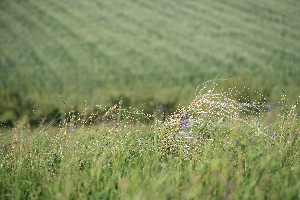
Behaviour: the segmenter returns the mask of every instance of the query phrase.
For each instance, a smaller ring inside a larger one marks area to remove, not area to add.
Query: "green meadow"
[[[300,199],[300,123],[299,119],[300,53],[300,2],[295,0],[278,1],[258,0],[246,1],[236,0],[194,1],[162,0],[158,1],[130,0],[91,1],[67,0],[2,0],[0,6],[0,199],[86,199],[163,200],[180,199],[189,200],[204,199],[226,200],[252,199],[289,200]]]
[[[250,88],[252,92],[246,92],[252,99],[256,99],[255,91],[265,95],[272,102],[276,102],[283,88],[292,105],[295,101],[300,83],[300,26],[299,1],[239,1],[235,0],[217,1],[171,1],[167,0],[153,1],[132,0],[128,1],[115,0],[111,1],[65,1],[52,0],[48,1],[27,0],[29,1],[3,0],[0,6],[0,93],[1,101],[0,110],[3,121],[9,118],[17,119],[24,115],[31,116],[33,108],[39,115],[51,112],[56,109],[64,111],[64,104],[61,100],[61,96],[68,106],[65,110],[70,111],[70,105],[77,105],[82,111],[86,100],[93,105],[99,104],[111,106],[122,98],[125,105],[149,109],[153,99],[173,110],[179,103],[186,104],[193,100],[196,87],[206,81],[217,78],[229,80],[219,85],[220,88],[239,87],[242,92],[244,87]]]
[[[157,109],[156,115],[150,115],[133,108],[123,109],[122,102],[110,108],[101,106],[102,112],[90,112],[89,107],[83,110],[79,115],[72,113],[68,116],[59,116],[60,122],[57,126],[51,126],[55,119],[49,124],[42,124],[36,128],[30,126],[25,122],[20,121],[11,129],[0,129],[1,142],[0,147],[0,199],[135,199],[139,200],[174,199],[214,199],[218,200],[231,199],[253,199],[292,200],[300,198],[300,150],[300,124],[299,117],[295,112],[297,105],[291,107],[284,107],[285,95],[280,103],[281,108],[275,108],[265,114],[253,116],[248,114],[262,108],[261,105],[252,105],[236,102],[230,98],[234,91],[222,92],[213,88],[205,93],[203,88],[190,104],[179,108],[171,115],[163,119]]]

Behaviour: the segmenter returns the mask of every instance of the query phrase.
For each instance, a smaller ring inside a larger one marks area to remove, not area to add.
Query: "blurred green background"
[[[1,0],[0,7],[0,122],[9,118],[14,120],[33,115],[33,108],[39,117],[58,110],[62,112],[70,110],[72,105],[77,105],[79,110],[84,108],[86,99],[92,106],[99,104],[110,106],[122,97],[126,106],[150,109],[153,99],[172,111],[179,103],[186,104],[193,99],[196,87],[205,81],[217,78],[233,79],[219,82],[219,88],[235,87],[253,98],[258,98],[256,92],[264,94],[270,103],[279,101],[283,88],[291,105],[299,95],[300,77],[300,1],[294,0],[215,0],[211,1],[199,0],[149,0],[91,0],[87,1],[73,0]],[[243,87],[251,88],[245,91]]]

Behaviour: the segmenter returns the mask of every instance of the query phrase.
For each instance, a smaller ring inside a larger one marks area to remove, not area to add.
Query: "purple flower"
[[[180,118],[180,123],[179,121],[180,125],[180,130],[187,129],[187,124],[189,123],[185,120],[188,118],[188,114],[185,115]]]

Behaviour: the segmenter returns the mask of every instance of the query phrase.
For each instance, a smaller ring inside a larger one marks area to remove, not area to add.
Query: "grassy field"
[[[135,199],[140,200],[153,199],[214,199],[218,200],[241,199],[253,199],[292,200],[300,198],[300,154],[300,121],[295,112],[296,106],[289,108],[284,105],[285,98],[284,94],[280,103],[280,108],[276,107],[264,114],[254,116],[248,114],[264,107],[260,105],[238,103],[230,98],[234,91],[218,91],[213,87],[208,91],[202,88],[194,100],[189,105],[181,107],[172,115],[163,120],[161,113],[157,111],[155,116],[148,115],[136,109],[123,109],[122,102],[111,108],[101,108],[103,114],[84,109],[79,116],[71,114],[66,118],[58,116],[60,122],[58,127],[41,123],[40,127],[34,129],[25,122],[20,122],[12,129],[0,129],[1,140],[0,145],[0,199]]]
[[[16,120],[12,128],[0,125],[0,199],[214,199],[218,200],[241,199],[300,199],[300,148],[299,94],[300,76],[300,2],[295,0],[279,1],[255,0],[249,1],[229,0],[201,1],[155,0],[151,1],[135,0],[88,1],[70,0],[2,0],[0,4],[0,124],[9,119]],[[228,79],[207,82],[214,79]]]
[[[50,112],[57,108],[62,112],[64,105],[61,100],[61,96],[68,105],[77,105],[82,111],[86,100],[92,104],[111,105],[122,97],[125,105],[150,109],[151,97],[173,110],[181,101],[184,105],[193,99],[195,88],[205,81],[216,78],[233,78],[219,86],[220,88],[235,87],[246,87],[265,95],[272,101],[285,89],[292,105],[299,89],[300,81],[300,25],[299,2],[294,0],[284,1],[240,1],[236,0],[216,1],[172,1],[168,0],[152,1],[135,0],[123,1],[119,0],[105,1],[94,0],[90,1],[63,1],[53,0],[45,1],[31,0],[27,1],[3,0],[0,6],[0,95],[2,100],[0,107],[1,121],[10,118],[20,118],[23,114],[31,115],[34,108],[39,115]],[[256,99],[254,92],[249,92],[250,97]]]

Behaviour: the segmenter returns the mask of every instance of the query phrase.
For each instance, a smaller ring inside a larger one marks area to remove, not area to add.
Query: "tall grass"
[[[210,86],[208,81],[200,87],[193,101],[188,106],[181,106],[171,115],[165,116],[161,106],[156,107],[154,115],[132,108],[123,107],[121,102],[109,108],[98,105],[98,111],[91,112],[91,106],[87,104],[81,113],[72,112],[58,117],[61,124],[57,127],[41,123],[40,127],[34,130],[24,122],[18,122],[12,130],[1,129],[1,140],[0,179],[0,199],[296,199],[300,197],[299,132],[300,125],[299,117],[295,112],[299,104],[289,108],[285,106],[285,96],[283,95],[279,106],[269,108],[264,103],[256,102],[242,103],[235,99],[236,89],[218,90],[216,85]]]

